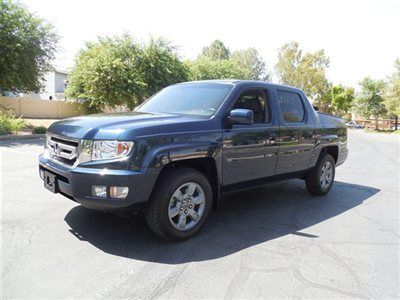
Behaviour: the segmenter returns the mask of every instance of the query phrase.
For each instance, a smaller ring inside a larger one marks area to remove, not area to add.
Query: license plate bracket
[[[46,171],[44,171],[44,187],[50,191],[54,193],[56,193],[58,192],[57,188],[57,184],[56,175]]]

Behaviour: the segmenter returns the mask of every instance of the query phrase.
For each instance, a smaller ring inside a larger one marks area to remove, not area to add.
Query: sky
[[[164,37],[176,45],[181,59],[192,59],[197,57],[203,47],[220,38],[232,51],[255,46],[272,71],[277,59],[278,49],[286,42],[297,41],[305,51],[315,51],[323,48],[330,59],[330,66],[327,73],[329,80],[336,84],[356,87],[365,75],[377,79],[384,79],[394,71],[394,61],[400,57],[400,0],[355,0],[351,1],[339,0],[306,0],[257,1],[248,0],[214,1],[208,0],[138,1],[116,0],[19,0],[39,16],[53,23],[60,37],[59,48],[55,63],[59,68],[72,68],[77,51],[85,47],[85,41],[95,41],[98,36],[119,35],[127,33],[144,42],[151,37]]]

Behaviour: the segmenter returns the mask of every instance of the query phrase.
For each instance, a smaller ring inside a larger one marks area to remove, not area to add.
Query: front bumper
[[[150,195],[158,174],[155,170],[149,169],[144,172],[138,171],[110,169],[104,168],[98,169],[79,166],[72,168],[59,164],[41,154],[39,157],[39,169],[55,174],[56,192],[61,194],[89,208],[103,210],[123,209],[138,206],[148,201]],[[111,198],[108,193],[107,198],[96,197],[92,196],[92,185],[115,186],[125,186],[129,187],[129,193],[125,199],[117,199]]]

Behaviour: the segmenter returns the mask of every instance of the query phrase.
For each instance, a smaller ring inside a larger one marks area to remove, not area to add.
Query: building
[[[45,76],[43,84],[44,84],[44,88],[38,93],[16,93],[6,92],[5,95],[6,96],[16,97],[24,99],[32,99],[51,100],[64,101],[66,100],[65,91],[68,81],[68,77],[69,73],[65,70],[59,68],[55,68],[54,71],[48,72]]]

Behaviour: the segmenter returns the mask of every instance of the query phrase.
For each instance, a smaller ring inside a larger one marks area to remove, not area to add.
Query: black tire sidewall
[[[321,196],[322,196],[328,193],[332,187],[334,183],[335,177],[335,168],[336,168],[334,159],[331,155],[327,154],[324,154],[324,155],[320,157],[315,167],[311,173],[306,177],[306,186],[308,191],[314,195]],[[328,161],[332,164],[333,171],[332,178],[332,179],[328,187],[324,189],[321,185],[320,180],[323,164]]]
[[[212,190],[209,182],[205,176],[197,170],[186,168],[182,168],[175,171],[173,170],[164,176],[161,183],[161,188],[154,195],[153,201],[160,201],[158,206],[160,210],[159,215],[159,223],[160,229],[165,237],[170,240],[183,240],[192,236],[198,232],[204,224],[212,207]],[[170,199],[178,187],[189,182],[193,182],[199,184],[202,188],[205,194],[205,210],[199,222],[192,228],[186,231],[179,231],[171,224],[168,215]]]
[[[332,156],[328,154],[327,154],[323,156],[323,157],[320,161],[318,167],[317,176],[316,178],[318,186],[322,194],[325,194],[329,192],[333,185],[335,177],[335,162]],[[321,186],[320,177],[322,172],[322,168],[325,163],[325,162],[329,161],[331,163],[332,167],[333,174],[332,175],[332,179],[328,187],[324,188]]]

